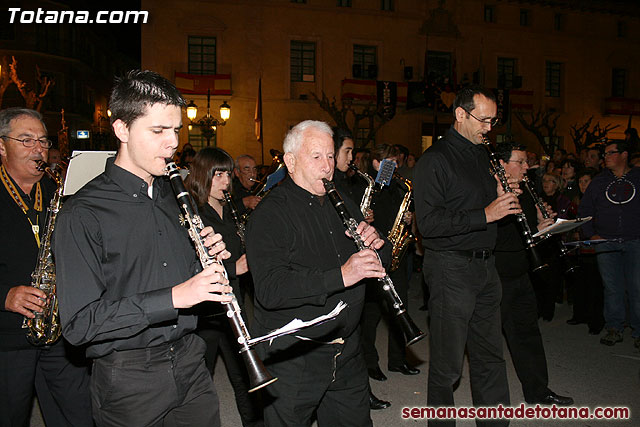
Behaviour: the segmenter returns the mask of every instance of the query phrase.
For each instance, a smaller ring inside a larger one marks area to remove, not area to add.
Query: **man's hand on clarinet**
[[[383,278],[386,274],[385,269],[381,264],[375,252],[369,249],[367,249],[354,253],[341,268],[344,285],[345,287],[349,287],[357,283],[366,278]]]
[[[204,237],[204,242],[205,246],[209,249],[209,253],[211,256],[215,256],[217,261],[221,261],[227,259],[231,256],[230,252],[226,250],[226,246],[222,239],[221,233],[214,233],[213,228],[209,226],[204,228],[200,233],[201,236]]]
[[[510,214],[517,214],[522,212],[517,197],[514,193],[503,193],[484,209],[487,224],[497,221]]]
[[[189,308],[203,301],[231,302],[232,297],[226,294],[232,292],[231,286],[228,286],[228,280],[224,278],[223,272],[224,268],[221,264],[215,263],[205,268],[201,272],[184,282],[172,288],[172,299],[174,308]]]
[[[365,221],[361,221],[358,225],[356,230],[361,237],[366,247],[371,247],[377,250],[381,248],[384,244],[384,240],[382,240],[378,234],[376,229]],[[349,236],[349,231],[344,232]]]

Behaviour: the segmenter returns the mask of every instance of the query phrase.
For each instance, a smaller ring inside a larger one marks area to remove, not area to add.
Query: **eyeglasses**
[[[617,154],[618,154],[621,152],[616,150],[614,151],[604,152],[604,157],[606,157],[610,155]]]
[[[36,142],[38,142],[42,148],[47,149],[51,148],[53,144],[52,141],[46,138],[41,138],[37,139],[33,138],[28,138],[20,139],[11,137],[6,135],[4,136],[0,136],[0,138],[6,138],[21,142],[25,148],[31,148],[35,146]]]
[[[469,111],[465,109],[464,110],[465,112],[478,121],[484,124],[488,124],[493,127],[496,126],[499,120],[497,117],[493,118],[480,119],[474,115]]]
[[[511,163],[512,162],[517,163],[521,166],[524,166],[526,163],[528,166],[528,160],[524,159],[526,160],[508,160],[507,163]]]

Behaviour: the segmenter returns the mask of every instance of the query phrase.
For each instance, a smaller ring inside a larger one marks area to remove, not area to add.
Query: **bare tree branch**
[[[12,57],[12,62],[10,66],[10,78],[17,87],[25,102],[26,107],[40,111],[42,104],[44,98],[56,81],[46,76],[43,77],[38,66],[36,66],[37,74],[37,79],[42,88],[41,94],[36,94],[36,92],[27,88],[27,84],[18,77],[18,63],[15,57]]]

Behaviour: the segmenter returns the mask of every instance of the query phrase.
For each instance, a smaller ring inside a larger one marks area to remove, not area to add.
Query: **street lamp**
[[[210,112],[210,88],[207,94],[207,115],[198,121],[194,121],[197,115],[197,105],[191,100],[187,107],[187,116],[190,120],[189,129],[190,131],[194,125],[200,127],[201,133],[207,140],[207,146],[209,146],[211,138],[215,135],[217,126],[224,126],[230,117],[230,106],[224,100],[220,107],[220,113],[221,121],[213,117]]]

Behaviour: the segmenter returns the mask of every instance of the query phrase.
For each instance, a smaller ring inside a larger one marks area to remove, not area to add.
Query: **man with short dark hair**
[[[597,260],[604,287],[604,311],[606,334],[599,342],[611,346],[622,341],[626,314],[625,294],[628,295],[630,322],[635,347],[640,349],[640,261],[640,197],[637,193],[640,189],[640,168],[629,165],[629,147],[624,141],[609,141],[605,147],[604,158],[606,169],[594,178],[587,188],[579,207],[578,213],[580,217],[592,216],[593,219],[582,226],[585,236],[591,239],[605,239],[609,241],[596,245]]]
[[[533,287],[529,278],[530,265],[520,226],[515,216],[509,215],[498,221],[498,232],[495,250],[496,266],[502,286],[501,316],[503,330],[517,375],[521,383],[525,400],[529,404],[544,404],[569,405],[573,403],[573,398],[558,395],[548,388],[548,372],[545,352],[538,324],[537,302]],[[507,174],[518,182],[522,182],[528,168],[527,154],[524,146],[512,142],[497,144],[496,153]],[[518,198],[531,230],[542,230],[553,223],[555,214],[546,205],[546,210],[550,217],[545,219],[529,193],[525,191]]]
[[[217,263],[202,269],[186,230],[179,224],[180,209],[165,173],[166,160],[173,156],[178,146],[178,134],[182,124],[182,108],[186,104],[177,87],[155,72],[132,70],[117,80],[110,97],[111,121],[114,132],[120,143],[116,157],[107,161],[106,170],[87,184],[67,202],[59,214],[54,247],[60,285],[60,311],[64,336],[73,344],[86,346],[87,355],[94,360],[91,385],[91,394],[94,418],[98,426],[127,425],[133,426],[158,425],[220,426],[218,400],[211,377],[204,363],[205,342],[194,333],[197,316],[188,309],[204,301],[229,302],[231,289],[223,275],[223,266]],[[219,234],[214,235],[208,226],[201,233],[204,246],[211,247],[210,255],[229,256]]]
[[[593,147],[586,149],[586,153],[585,158],[583,164],[585,168],[593,168],[597,170],[601,170],[601,159],[600,150],[596,147]]]
[[[427,404],[434,407],[454,406],[453,389],[460,377],[466,348],[469,356],[473,401],[475,406],[509,405],[509,394],[505,363],[503,356],[500,311],[501,287],[493,254],[497,232],[497,221],[506,216],[521,212],[515,193],[505,193],[490,172],[490,164],[486,150],[482,145],[484,137],[497,122],[497,107],[494,93],[477,86],[469,86],[458,92],[453,106],[455,122],[443,138],[435,142],[421,157],[415,168],[414,182],[417,224],[422,235],[425,251],[423,271],[430,293],[429,305],[430,323],[430,356]],[[477,420],[478,425],[498,425],[509,424],[503,420],[483,421]],[[429,424],[456,425],[454,420],[430,420]]]
[[[0,261],[0,415],[0,426],[19,426],[28,425],[35,389],[44,420],[49,426],[92,426],[92,421],[89,394],[89,371],[80,349],[73,348],[63,339],[49,346],[36,346],[27,341],[27,329],[22,328],[24,318],[34,319],[34,313],[43,311],[48,295],[40,289],[32,286],[32,274],[38,265],[40,249],[46,234],[47,210],[57,186],[37,166],[38,161],[47,162],[51,144],[41,115],[37,111],[21,108],[10,108],[0,111],[0,179],[3,183],[0,187]],[[50,252],[43,248],[43,257]]]

